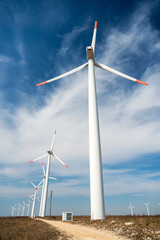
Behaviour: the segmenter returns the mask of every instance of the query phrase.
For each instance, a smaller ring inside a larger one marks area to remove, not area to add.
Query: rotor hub
[[[86,49],[87,57],[88,61],[90,59],[94,59],[94,55],[93,48],[90,46],[89,45]]]

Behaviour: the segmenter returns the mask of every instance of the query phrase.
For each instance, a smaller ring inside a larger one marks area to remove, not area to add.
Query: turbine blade
[[[53,151],[53,148],[55,140],[56,134],[56,130],[55,130],[52,142],[51,147],[51,151]]]
[[[97,26],[97,21],[95,21],[94,32],[93,30],[92,44],[91,45],[93,49],[93,52],[95,52],[95,46],[96,40]]]
[[[46,175],[45,172],[44,166],[42,162],[42,166],[44,177]]]
[[[60,180],[58,178],[48,177],[51,179],[56,180]]]
[[[48,153],[44,155],[33,160],[27,163],[30,163],[36,161],[45,157],[49,154]]]
[[[66,73],[60,75],[56,77],[51,79],[38,84],[35,86],[38,86],[51,82],[59,79],[65,77],[74,73],[81,70],[86,67],[88,66],[88,62],[84,64]]]
[[[33,188],[36,188],[35,183],[34,185],[32,181],[29,182],[35,187]]]
[[[110,72],[122,77],[130,80],[136,82],[140,83],[144,85],[149,85],[147,83],[143,82],[132,77],[122,73],[107,66],[103,64],[97,63],[95,63],[95,66]]]
[[[40,182],[37,186],[37,189],[39,187],[44,180],[43,178],[41,182],[40,180]]]
[[[54,154],[52,155],[62,164],[66,167],[68,168],[68,167],[59,157]]]

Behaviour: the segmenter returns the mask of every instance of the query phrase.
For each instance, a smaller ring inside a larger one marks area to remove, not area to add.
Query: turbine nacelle
[[[53,155],[53,152],[50,150],[48,150],[47,153],[51,155]]]
[[[94,54],[93,47],[92,46],[88,46],[87,48],[86,46],[87,59],[89,60],[90,59],[94,59]]]

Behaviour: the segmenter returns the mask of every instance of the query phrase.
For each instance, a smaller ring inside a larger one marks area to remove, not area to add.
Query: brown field
[[[68,240],[69,238],[64,232],[64,234],[56,229],[47,224],[40,221],[41,220],[36,220],[36,221],[30,218],[26,217],[0,217],[0,240]]]
[[[88,216],[74,216],[74,221],[69,224],[79,224],[103,230],[111,230],[117,235],[121,236],[125,236],[130,239],[137,240],[160,240],[160,215],[155,216],[107,216],[105,220],[101,221],[91,221]],[[21,240],[21,239],[26,240],[46,240],[50,239],[59,240],[65,240],[72,239],[64,232],[60,231],[46,223],[42,222],[36,218],[36,221],[33,219],[25,217],[0,217],[0,240],[12,240],[16,239]],[[44,219],[55,220],[61,221],[61,217],[47,217]],[[133,225],[126,225],[124,224],[132,221]]]

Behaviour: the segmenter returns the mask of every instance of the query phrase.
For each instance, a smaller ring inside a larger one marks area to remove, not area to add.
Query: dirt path
[[[81,226],[76,224],[72,224],[60,221],[50,220],[38,219],[55,227],[59,230],[63,231],[70,235],[71,235],[73,240],[127,240],[126,238],[118,237],[120,236],[115,236],[112,232],[104,230],[97,230],[93,228],[89,227]]]

